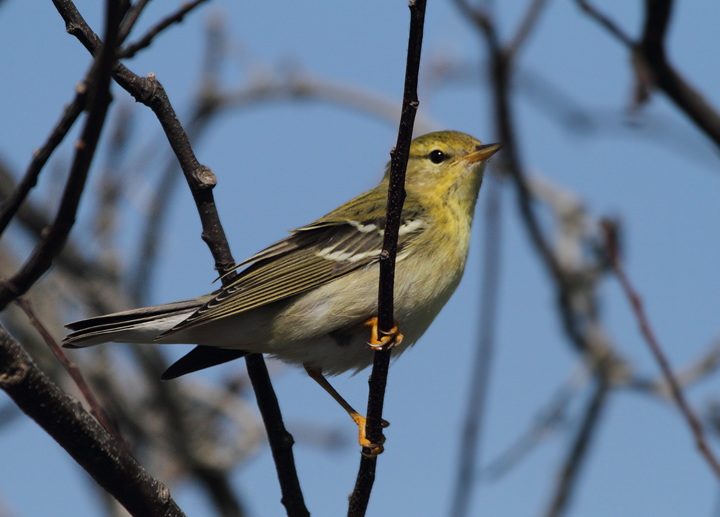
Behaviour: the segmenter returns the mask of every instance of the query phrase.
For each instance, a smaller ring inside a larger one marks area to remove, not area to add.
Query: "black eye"
[[[429,153],[429,157],[431,161],[435,164],[439,164],[443,162],[443,161],[447,159],[447,155],[443,152],[439,150],[434,150]]]

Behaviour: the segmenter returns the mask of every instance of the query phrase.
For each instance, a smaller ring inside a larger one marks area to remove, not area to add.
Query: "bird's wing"
[[[246,311],[308,291],[378,260],[384,239],[386,190],[375,189],[349,202],[322,218],[304,227],[294,230],[290,236],[274,244],[245,261],[240,265],[250,265],[231,283],[220,290],[214,297],[181,323],[156,338],[162,339],[173,333]],[[403,217],[398,246],[398,254],[409,247],[428,226],[427,215],[420,205],[410,200],[403,212]],[[360,211],[361,202],[365,209]]]

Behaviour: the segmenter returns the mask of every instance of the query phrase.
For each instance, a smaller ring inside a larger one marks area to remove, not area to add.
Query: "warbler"
[[[330,385],[323,375],[334,375],[351,370],[360,371],[373,363],[374,348],[393,343],[392,356],[397,357],[421,337],[457,288],[466,266],[473,215],[487,160],[501,148],[500,144],[485,145],[467,134],[445,130],[420,136],[411,142],[405,185],[406,193],[397,248],[394,295],[395,336],[378,336],[377,321],[379,258],[383,244],[390,165],[379,185],[308,225],[293,230],[290,235],[237,265],[237,269],[245,267],[229,285],[199,298],[96,317],[68,324],[71,333],[63,340],[66,348],[80,348],[107,342],[177,344],[195,344],[199,346],[171,366],[161,378],[168,379],[235,359],[249,353],[266,353],[285,362],[300,365],[342,405],[360,427],[360,444],[380,451],[382,447],[368,442],[364,435],[365,421]]]

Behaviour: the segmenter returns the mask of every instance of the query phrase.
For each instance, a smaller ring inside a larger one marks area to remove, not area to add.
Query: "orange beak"
[[[486,160],[493,156],[497,151],[499,151],[503,144],[495,143],[497,144],[492,144],[482,145],[475,151],[464,156],[460,159],[467,161],[469,163],[475,163],[481,161]]]

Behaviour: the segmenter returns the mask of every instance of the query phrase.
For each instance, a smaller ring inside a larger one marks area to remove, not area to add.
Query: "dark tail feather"
[[[197,371],[228,362],[245,356],[248,353],[242,350],[220,348],[205,346],[197,346],[193,350],[171,365],[161,376],[161,380],[170,380]]]

